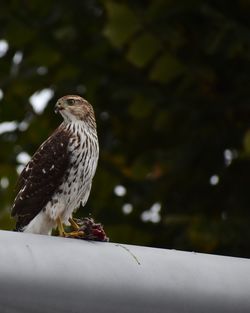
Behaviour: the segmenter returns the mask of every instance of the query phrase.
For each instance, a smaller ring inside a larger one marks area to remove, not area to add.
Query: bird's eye
[[[74,105],[75,101],[74,99],[68,99],[67,102],[68,105],[70,106]]]

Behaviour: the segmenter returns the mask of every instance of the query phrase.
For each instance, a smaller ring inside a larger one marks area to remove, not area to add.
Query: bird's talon
[[[69,218],[69,221],[74,230],[77,232],[79,231],[80,227],[77,223],[73,218]]]
[[[72,231],[74,232],[65,233],[65,237],[70,238],[77,238],[82,237],[84,236],[84,232],[82,231]]]

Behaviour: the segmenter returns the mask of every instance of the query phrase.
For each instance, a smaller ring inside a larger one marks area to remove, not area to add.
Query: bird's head
[[[55,113],[60,113],[64,119],[64,121],[70,123],[70,122],[81,121],[95,120],[93,108],[90,103],[81,97],[77,95],[68,95],[64,96],[58,100],[55,106]]]

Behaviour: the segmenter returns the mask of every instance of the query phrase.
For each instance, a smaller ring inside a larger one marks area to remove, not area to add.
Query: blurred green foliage
[[[246,0],[236,1],[189,0],[103,1],[90,0],[82,1],[43,1],[39,0],[20,2],[12,0],[1,4],[0,23],[0,40],[8,42],[8,50],[0,59],[0,88],[3,94],[0,104],[0,124],[7,121],[15,121],[20,124],[15,130],[0,133],[0,228],[9,229],[14,225],[8,213],[15,194],[14,189],[17,176],[18,156],[23,150],[31,155],[60,122],[60,118],[52,113],[56,99],[66,94],[79,94],[87,98],[95,107],[101,150],[100,160],[91,195],[86,207],[78,212],[79,216],[91,214],[98,221],[102,222],[112,241],[213,253],[250,257],[250,31],[250,2]],[[29,100],[32,94],[49,87],[55,93],[42,114],[36,114]],[[23,56],[18,61],[17,52]]]

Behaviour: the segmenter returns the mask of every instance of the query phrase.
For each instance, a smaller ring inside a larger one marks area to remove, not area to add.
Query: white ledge
[[[197,313],[250,312],[250,260],[246,259],[219,256],[119,244],[95,242],[38,235],[0,231],[0,313],[54,313],[58,312],[73,313],[78,312],[101,313],[124,312],[133,313],[146,312]]]

